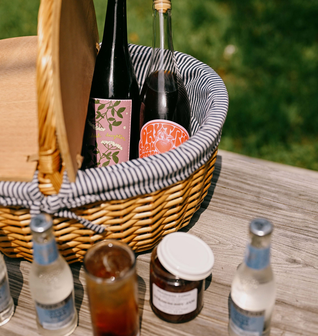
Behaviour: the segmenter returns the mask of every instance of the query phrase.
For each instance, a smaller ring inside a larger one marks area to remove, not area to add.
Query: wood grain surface
[[[171,324],[163,321],[156,317],[149,306],[149,267],[150,253],[144,253],[137,256],[137,268],[139,284],[139,295],[141,326],[141,336],[190,336],[227,335],[228,313],[228,298],[231,282],[238,264],[242,261],[248,234],[248,224],[251,219],[260,216],[268,218],[275,225],[272,240],[272,263],[277,285],[277,298],[272,321],[271,336],[318,335],[318,172],[311,171],[254,159],[220,150],[218,156],[212,184],[201,208],[196,212],[189,225],[183,230],[202,238],[213,250],[215,257],[215,263],[212,274],[206,281],[205,300],[204,307],[198,317],[188,323],[180,324]],[[38,336],[35,320],[35,314],[28,287],[28,275],[31,263],[25,261],[6,258],[11,291],[16,305],[15,313],[10,322],[0,328],[0,335],[12,336],[19,335]],[[81,264],[70,265],[74,276],[76,303],[79,314],[79,324],[73,335],[79,336],[92,335],[83,270]]]

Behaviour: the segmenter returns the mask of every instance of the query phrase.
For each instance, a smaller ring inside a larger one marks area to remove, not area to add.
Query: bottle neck
[[[251,239],[249,244],[247,245],[244,260],[245,264],[250,268],[257,270],[261,270],[267,268],[270,264],[270,249],[271,235],[267,235],[262,237],[252,234],[251,235]]]
[[[163,10],[158,10],[154,8],[153,11],[153,49],[150,67],[149,66],[148,74],[158,71],[162,70],[169,71],[176,73],[176,69],[175,62],[173,45],[171,23],[171,9]]]
[[[110,50],[120,46],[127,47],[128,49],[127,30],[126,5],[126,0],[108,0],[107,10],[105,23],[102,44],[102,45],[107,47],[101,49],[108,49]]]
[[[36,232],[32,232],[33,244],[33,257],[35,262],[41,265],[48,265],[52,263],[57,260],[59,254],[52,227],[47,230],[41,233]]]

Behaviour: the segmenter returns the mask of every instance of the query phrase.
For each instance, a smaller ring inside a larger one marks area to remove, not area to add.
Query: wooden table
[[[272,241],[272,264],[276,278],[277,288],[277,299],[273,315],[271,336],[318,335],[318,172],[301,169],[250,158],[220,150],[217,160],[212,184],[200,210],[195,215],[186,230],[207,242],[215,254],[215,263],[212,275],[206,286],[204,308],[196,319],[187,323],[175,325],[162,321],[155,316],[149,305],[149,252],[137,256],[137,269],[139,277],[139,292],[141,323],[141,336],[190,336],[227,335],[228,313],[227,305],[231,282],[237,266],[242,261],[248,234],[248,224],[253,217],[261,216],[270,219],[275,226]],[[16,307],[15,313],[10,322],[0,328],[0,335],[10,336],[17,335],[38,336],[35,320],[35,313],[29,292],[28,275],[31,264],[25,260],[6,259],[11,291]],[[73,335],[79,336],[92,335],[82,264],[71,265],[75,282],[76,304],[79,314],[79,324]]]

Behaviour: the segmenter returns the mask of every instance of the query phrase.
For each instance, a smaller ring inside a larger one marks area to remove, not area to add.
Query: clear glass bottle
[[[268,336],[270,332],[271,317],[275,302],[276,293],[276,289],[274,277],[270,261],[270,245],[273,226],[268,220],[262,218],[258,218],[251,221],[249,228],[250,236],[250,241],[247,245],[244,260],[239,266],[237,270],[232,283],[229,307],[230,317],[228,329],[230,336]]]
[[[52,227],[52,220],[49,215],[41,214],[32,218],[30,226],[31,227],[33,242],[33,261],[29,276],[29,280],[31,295],[35,305],[36,313],[36,319],[39,331],[43,335],[48,335],[61,336],[70,335],[76,328],[78,318],[74,298],[74,286],[72,273],[69,266],[63,257],[59,254]]]
[[[9,285],[6,265],[2,254],[0,252],[0,326],[3,325],[9,321],[13,315],[14,311],[14,305],[12,297],[11,297]]]
[[[187,93],[176,63],[173,46],[171,24],[171,0],[153,0],[153,45],[152,54],[146,77],[141,94],[140,125],[141,130],[139,148],[139,157],[145,157],[170,150],[181,144],[189,138],[190,134],[191,109]]]

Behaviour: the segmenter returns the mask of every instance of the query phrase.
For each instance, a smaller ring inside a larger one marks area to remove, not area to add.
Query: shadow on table
[[[140,322],[139,320],[140,325],[140,329],[141,329],[142,323],[143,314],[142,313],[144,310],[145,299],[146,289],[146,284],[144,280],[141,276],[137,275],[138,277],[138,294],[139,314],[140,312],[139,316]]]
[[[205,280],[205,286],[204,290],[207,290],[212,282],[212,280],[213,274],[211,273]]]
[[[201,206],[194,214],[189,224],[185,227],[180,230],[180,231],[187,232],[197,223],[201,215],[208,206],[212,200],[217,183],[218,180],[221,172],[222,166],[222,156],[218,155],[217,156],[217,157],[214,170],[210,188],[209,188],[206,196],[201,204]]]
[[[12,298],[14,302],[15,310],[18,303],[19,297],[23,286],[24,280],[23,274],[20,269],[21,265],[20,264],[23,259],[19,259],[11,258],[4,256],[5,264],[6,262],[8,276],[10,291]]]
[[[209,204],[213,197],[217,182],[221,173],[222,165],[222,156],[218,155],[215,163],[215,168],[214,170],[210,188],[209,187],[208,192],[201,205],[201,208],[197,211],[199,212],[202,208],[205,209],[207,208]]]
[[[83,264],[78,262],[78,263],[71,264],[70,266],[73,276],[74,284],[75,304],[77,311],[77,312],[79,316],[80,309],[83,301],[84,293],[84,288],[80,280],[80,270],[82,265]]]

